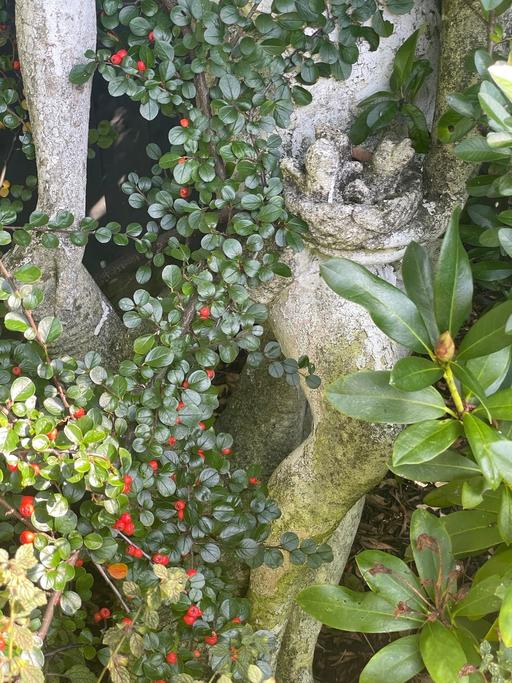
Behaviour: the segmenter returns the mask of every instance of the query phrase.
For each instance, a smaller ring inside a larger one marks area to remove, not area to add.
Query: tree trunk
[[[422,158],[415,158],[407,141],[383,140],[365,166],[354,163],[344,129],[323,124],[317,131],[317,139],[306,152],[303,165],[290,158],[282,163],[286,181],[285,196],[288,208],[309,222],[307,251],[288,258],[294,274],[293,283],[280,290],[276,284],[268,295],[273,330],[286,355],[308,354],[325,384],[343,375],[366,367],[374,369],[389,368],[398,357],[398,349],[376,328],[363,309],[336,296],[319,277],[319,264],[326,256],[341,255],[366,264],[375,273],[394,283],[397,277],[393,266],[411,239],[431,243],[444,231],[453,208],[465,200],[465,183],[472,167],[454,159],[451,146],[435,145],[422,169]],[[301,537],[313,536],[317,541],[332,541],[336,560],[329,568],[315,572],[288,564],[275,571],[260,567],[251,574],[251,594],[256,624],[271,628],[277,636],[275,663],[278,683],[312,683],[312,655],[319,628],[306,627],[304,615],[293,601],[300,589],[315,582],[339,582],[362,508],[357,501],[383,477],[394,434],[390,428],[358,422],[339,414],[326,402],[322,391],[305,390],[313,418],[312,434],[278,466],[269,481],[270,495],[278,502],[283,515],[274,525],[271,542],[276,542],[285,529],[295,530]],[[461,90],[468,84],[468,74],[463,67],[463,57],[486,41],[482,27],[466,0],[447,0],[443,5],[443,30],[436,119],[444,111],[446,93]],[[348,82],[347,89],[360,90],[359,81]],[[372,90],[383,89],[378,82]]]
[[[71,211],[75,219],[71,231],[85,215],[87,156],[91,81],[81,86],[72,85],[69,80],[70,68],[84,60],[84,51],[96,48],[96,6],[94,0],[46,0],[40,3],[29,0],[16,0],[16,30],[23,80],[36,152],[38,179],[38,210],[54,216],[59,210]],[[125,334],[122,324],[82,263],[84,248],[74,246],[66,235],[60,234],[60,246],[54,250],[45,249],[36,237],[28,248],[17,247],[7,256],[10,268],[29,262],[36,263],[43,271],[45,302],[38,314],[53,314],[60,318],[64,326],[64,333],[55,346],[54,352],[82,355],[85,350],[95,350],[112,359],[121,351]]]

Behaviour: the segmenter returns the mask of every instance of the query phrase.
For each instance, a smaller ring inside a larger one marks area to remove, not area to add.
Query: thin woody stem
[[[107,573],[99,563],[93,562],[96,568],[102,576],[103,578],[113,591],[122,605],[124,610],[128,613],[130,609],[126,602],[124,600],[121,594],[115,585],[110,579]]]

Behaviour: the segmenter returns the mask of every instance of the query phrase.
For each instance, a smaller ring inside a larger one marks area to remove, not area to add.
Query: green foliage
[[[394,64],[389,83],[390,90],[377,92],[366,98],[359,103],[359,113],[350,130],[350,136],[353,144],[360,144],[370,136],[392,126],[402,126],[407,132],[413,143],[415,150],[419,153],[424,153],[428,150],[430,143],[430,136],[425,116],[419,107],[414,104],[416,98],[428,76],[433,72],[429,60],[416,58],[417,43],[420,33],[418,29],[405,41],[395,54]]]
[[[495,621],[504,648],[512,644],[512,575],[507,547],[512,541],[512,442],[510,438],[511,399],[510,376],[512,301],[495,304],[477,318],[468,329],[467,322],[471,312],[473,280],[468,258],[459,235],[459,211],[454,212],[434,268],[421,245],[411,244],[404,259],[403,278],[407,294],[346,259],[334,259],[323,265],[322,276],[334,291],[366,308],[379,329],[417,354],[400,360],[390,372],[361,372],[344,377],[327,387],[327,399],[340,411],[355,418],[373,422],[408,424],[395,441],[390,466],[394,472],[413,481],[446,482],[426,496],[425,504],[440,508],[462,507],[440,518],[420,508],[411,518],[411,554],[416,572],[400,559],[379,551],[365,551],[356,557],[359,570],[370,592],[354,592],[342,587],[316,586],[304,590],[298,597],[299,604],[312,615],[334,628],[369,633],[412,630],[419,633],[396,641],[376,654],[362,673],[360,681],[379,683],[409,680],[425,667],[435,683],[475,682],[489,664],[478,653],[483,635],[492,640],[492,626]],[[469,587],[461,584],[462,575],[456,561],[496,547],[496,554],[485,563]]]

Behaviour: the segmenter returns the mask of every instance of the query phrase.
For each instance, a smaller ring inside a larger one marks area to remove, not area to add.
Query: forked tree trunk
[[[75,217],[74,227],[85,216],[86,193],[86,176],[91,80],[81,86],[72,85],[69,80],[70,68],[84,60],[84,51],[96,48],[96,6],[94,0],[16,0],[16,30],[23,80],[36,152],[38,180],[38,209],[50,215],[60,210],[70,211]],[[81,355],[88,350],[100,351],[107,360],[115,358],[121,349],[125,333],[122,324],[82,263],[84,248],[73,245],[65,235],[60,235],[60,246],[54,250],[43,248],[38,239],[34,239],[28,249],[16,247],[8,256],[10,267],[31,261],[36,263],[44,272],[45,303],[37,314],[53,314],[60,318],[64,326],[64,333],[56,345],[55,351]]]

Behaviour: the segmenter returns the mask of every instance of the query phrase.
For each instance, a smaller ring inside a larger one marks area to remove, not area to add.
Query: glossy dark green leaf
[[[421,464],[431,460],[448,449],[451,445],[462,433],[462,426],[458,420],[450,419],[443,420],[426,420],[408,427],[400,433],[394,444],[392,459],[393,466],[404,464]]]
[[[460,159],[467,161],[478,163],[489,161],[495,161],[510,158],[510,153],[501,150],[497,148],[492,148],[484,137],[480,136],[473,136],[467,138],[455,146],[455,155]]]
[[[435,317],[434,308],[434,295],[433,274],[431,261],[427,252],[423,246],[413,241],[408,246],[405,252],[402,263],[402,275],[404,286],[408,296],[416,305],[429,333],[431,341],[434,345],[440,334]]]
[[[484,389],[488,397],[488,401],[493,399],[493,394],[503,381],[511,365],[511,353],[509,348],[504,348],[487,355],[468,360],[466,366]]]
[[[415,59],[416,48],[419,35],[419,30],[417,30],[402,44],[395,54],[393,68],[390,80],[391,89],[395,92],[399,94],[411,72]]]
[[[373,656],[360,674],[359,683],[405,683],[418,674],[425,668],[419,649],[419,635],[409,635],[395,640],[381,649]]]
[[[470,264],[459,235],[459,223],[460,209],[456,209],[453,213],[451,221],[443,240],[440,254],[437,264],[434,278],[435,310],[436,318],[441,333],[448,331],[453,338],[469,315],[471,311],[473,292],[473,283]]]
[[[463,417],[465,435],[470,445],[473,454],[481,469],[482,473],[492,488],[497,488],[500,482],[500,474],[495,465],[491,446],[501,439],[499,434],[492,428],[477,417],[467,413]]]
[[[440,481],[447,482],[457,479],[472,477],[480,474],[480,468],[471,460],[463,456],[452,450],[449,450],[426,462],[412,465],[404,464],[397,465],[391,464],[390,470],[399,476],[413,481],[430,482],[436,482]]]
[[[462,600],[456,604],[452,612],[453,616],[465,616],[471,618],[479,618],[498,610],[501,604],[501,600],[496,594],[497,590],[503,585],[503,578],[496,575],[487,578],[471,586],[470,590]]]
[[[506,334],[505,329],[508,320],[512,312],[512,299],[497,305],[478,319],[464,337],[458,350],[457,357],[458,360],[465,360],[482,356],[495,352],[512,344],[512,338]]]
[[[411,548],[419,575],[426,592],[433,598],[434,592],[434,586],[436,582],[442,587],[448,585],[450,573],[454,566],[454,561],[450,538],[442,522],[434,515],[422,509],[416,509],[412,516],[410,530]]]
[[[370,371],[357,373],[338,380],[328,386],[326,392],[327,397],[331,404],[343,413],[357,419],[381,423],[408,424],[441,417],[446,414],[446,407],[442,397],[433,387],[428,387],[422,390],[413,392],[403,392],[389,385],[390,372],[380,371],[374,372]]]
[[[477,554],[502,542],[501,536],[497,527],[497,514],[476,510],[464,510],[448,514],[441,519],[451,541],[454,557],[463,558]]]
[[[399,360],[392,369],[390,377],[390,384],[396,388],[405,391],[416,391],[432,385],[440,379],[443,375],[443,370],[434,362],[425,358],[419,357],[408,357]]]
[[[487,407],[494,419],[499,420],[512,420],[512,388],[504,389],[486,398]],[[474,411],[476,415],[480,416],[484,409],[478,408]]]
[[[422,353],[428,353],[430,346],[430,340],[424,323],[415,304],[400,290],[372,273],[362,266],[346,259],[332,259],[322,264],[320,268],[321,275],[326,282],[337,294],[362,306],[368,311],[376,325],[381,329],[391,338],[414,351]]]
[[[309,614],[330,627],[345,631],[367,633],[384,633],[414,629],[422,623],[422,619],[414,615],[404,616],[395,616],[393,607],[388,602],[372,592],[361,593],[340,586],[326,585],[308,587],[299,593],[297,600],[298,604]]]
[[[425,612],[427,603],[425,595],[417,576],[411,571],[404,561],[390,554],[377,550],[366,550],[356,555],[356,562],[362,577],[372,591],[376,593],[395,607],[402,602],[412,609],[418,612]]]

